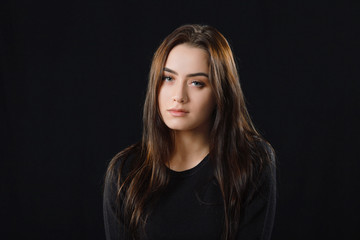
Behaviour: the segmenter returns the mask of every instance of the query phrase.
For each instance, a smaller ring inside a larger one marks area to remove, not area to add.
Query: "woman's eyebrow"
[[[177,75],[179,74],[175,71],[165,67],[164,69],[163,67],[163,71],[169,72],[175,75]]]
[[[186,77],[191,77],[200,76],[204,76],[208,78],[209,78],[208,75],[208,74],[201,72],[197,72],[199,73],[195,73],[187,74]],[[179,74],[175,71],[165,67],[163,70],[164,71],[169,72],[177,76]]]
[[[208,78],[208,74],[201,72],[197,72],[199,73],[194,73],[186,75],[186,77],[191,77],[200,76],[204,76]]]

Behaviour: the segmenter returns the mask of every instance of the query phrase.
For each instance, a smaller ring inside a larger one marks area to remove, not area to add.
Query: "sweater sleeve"
[[[106,236],[106,240],[123,240],[130,239],[126,230],[123,222],[121,218],[119,218],[119,211],[116,203],[117,199],[116,195],[117,191],[117,174],[107,174],[105,180],[103,199],[103,212],[105,232]]]
[[[271,163],[266,167],[262,173],[256,192],[252,200],[245,206],[240,223],[237,240],[270,240],[275,216],[276,198],[276,175],[275,160],[273,152],[271,152]]]

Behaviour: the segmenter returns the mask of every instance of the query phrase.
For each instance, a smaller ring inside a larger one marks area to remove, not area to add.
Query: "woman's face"
[[[200,130],[209,131],[211,120],[211,115],[215,107],[215,99],[209,81],[209,68],[208,55],[205,50],[185,44],[180,44],[173,48],[169,54],[164,69],[164,73],[159,93],[158,100],[160,112],[163,120],[170,129],[182,131],[195,131]]]

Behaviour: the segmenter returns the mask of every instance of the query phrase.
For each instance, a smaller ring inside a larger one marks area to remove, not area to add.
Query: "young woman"
[[[252,123],[246,108],[233,55],[228,43],[221,33],[209,26],[186,25],[178,28],[165,39],[155,53],[152,62],[143,116],[143,136],[141,142],[133,145],[117,154],[110,162],[106,176],[104,194],[104,216],[106,236],[108,240],[117,239],[222,239],[227,240],[270,239],[274,220],[275,202],[275,179],[274,154],[271,146],[258,133]]]

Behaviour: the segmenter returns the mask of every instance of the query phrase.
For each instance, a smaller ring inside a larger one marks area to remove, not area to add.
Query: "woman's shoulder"
[[[256,137],[255,140],[256,147],[259,153],[267,158],[265,162],[271,165],[275,164],[275,151],[271,144],[266,140],[264,138]]]
[[[139,157],[141,150],[140,145],[141,144],[137,143],[126,148],[118,153],[113,157],[108,165],[107,171],[106,176],[107,174],[107,178],[116,179],[117,179],[120,174],[122,179],[128,175],[128,174],[132,169],[136,161]]]
[[[256,173],[254,176],[254,181],[255,185],[254,190],[257,191],[264,187],[271,191],[275,190],[276,184],[276,161],[275,152],[271,144],[263,138],[258,137],[254,140],[256,140],[256,150],[257,154],[256,159],[258,159],[256,162],[257,168]]]
[[[257,145],[261,152],[262,158],[262,162],[261,160],[262,165],[260,168],[259,176],[258,180],[258,184],[261,185],[265,184],[272,188],[276,185],[276,162],[275,151],[271,144],[263,138],[259,138]]]

